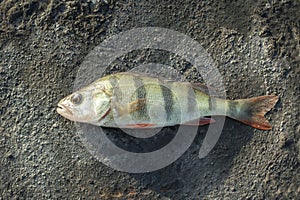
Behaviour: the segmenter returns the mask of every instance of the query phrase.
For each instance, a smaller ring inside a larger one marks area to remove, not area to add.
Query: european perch
[[[223,99],[211,96],[207,93],[197,84],[182,82],[172,81],[137,73],[126,72],[106,76],[99,79],[87,86],[62,99],[58,104],[57,112],[64,117],[73,121],[87,123],[99,126],[107,127],[130,128],[151,128],[169,126],[180,124],[189,125],[204,125],[215,121],[204,116],[224,115],[261,130],[267,130],[271,129],[271,125],[264,116],[276,103],[279,97],[271,95],[255,97],[247,99],[231,100]]]

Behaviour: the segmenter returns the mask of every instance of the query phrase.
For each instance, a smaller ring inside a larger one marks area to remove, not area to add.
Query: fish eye
[[[71,98],[71,102],[75,104],[80,104],[82,100],[82,95],[78,93],[75,93]]]

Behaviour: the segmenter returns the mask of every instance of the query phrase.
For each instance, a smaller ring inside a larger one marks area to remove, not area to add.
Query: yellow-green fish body
[[[199,85],[186,82],[180,82],[172,81],[137,73],[132,73],[126,72],[105,76],[85,87],[61,100],[58,105],[58,113],[67,118],[73,121],[88,123],[100,126],[126,128],[150,128],[167,126],[171,126],[179,124],[194,125],[203,125],[213,122],[213,120],[204,116],[225,115],[257,128],[267,130],[271,128],[270,123],[264,118],[264,114],[272,108],[278,99],[276,96],[264,96],[240,100],[229,100],[212,97],[202,90],[199,89]]]

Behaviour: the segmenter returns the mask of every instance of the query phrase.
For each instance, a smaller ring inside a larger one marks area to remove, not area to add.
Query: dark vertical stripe
[[[162,91],[163,99],[164,97],[164,104],[165,110],[167,117],[167,121],[171,121],[172,116],[174,111],[174,103],[175,105],[173,94],[171,90],[162,84],[160,82],[160,87]]]
[[[113,90],[112,94],[116,99],[117,103],[118,102],[122,101],[122,93],[119,86],[118,80],[115,76],[111,76],[111,78],[109,78],[109,81],[113,88]]]
[[[147,99],[147,92],[145,86],[145,84],[142,78],[143,77],[137,76],[139,75],[134,75],[133,77],[134,85],[136,89],[135,94],[136,92],[136,98],[137,100],[142,99]],[[136,116],[138,118],[142,118],[142,119],[150,121],[151,119],[148,114],[148,110],[147,105],[146,105],[141,108],[141,109],[136,111],[137,115]],[[133,113],[134,117],[135,115],[135,113]]]
[[[117,81],[116,76],[115,78],[112,74],[111,77],[108,79],[110,83],[112,86],[113,87],[115,87],[117,85]]]
[[[190,86],[192,85],[188,85],[187,87],[188,91],[187,96],[188,100],[187,104],[188,102],[188,108],[187,112],[189,113],[193,113],[198,110],[196,106],[197,106],[196,93],[195,95],[196,91]]]
[[[208,96],[208,98],[209,110],[212,111],[216,109],[216,99],[214,97]]]

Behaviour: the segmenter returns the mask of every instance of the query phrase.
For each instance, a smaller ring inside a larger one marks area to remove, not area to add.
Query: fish
[[[140,73],[130,72],[123,72],[105,76],[84,87],[60,100],[57,106],[57,112],[62,116],[72,121],[91,124],[97,126],[117,128],[153,128],[178,125],[200,126],[215,122],[212,116],[226,116],[257,129],[264,130],[270,130],[272,127],[268,120],[264,117],[266,113],[272,109],[278,100],[278,96],[274,95],[268,95],[236,100],[224,99],[210,94],[205,85],[198,83],[183,82],[171,80]]]

